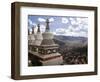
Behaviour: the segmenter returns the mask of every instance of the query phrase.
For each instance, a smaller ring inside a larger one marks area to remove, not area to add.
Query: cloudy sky
[[[88,18],[86,17],[82,17],[68,16],[48,16],[34,15],[29,15],[28,18],[28,26],[31,32],[31,28],[34,27],[35,29],[35,33],[37,30],[37,24],[40,24],[40,28],[41,32],[44,32],[45,30],[46,23],[45,22],[47,18],[48,18],[50,22],[49,27],[50,25],[50,31],[54,33],[56,35],[72,36],[76,36],[87,37],[88,31]]]

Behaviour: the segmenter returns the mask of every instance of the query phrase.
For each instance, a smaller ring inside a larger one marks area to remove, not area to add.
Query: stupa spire
[[[50,30],[49,23],[50,23],[48,18],[46,21],[46,28],[45,32],[49,32]]]
[[[36,25],[38,26],[38,28],[37,32],[40,32],[40,24]]]
[[[34,34],[34,25],[32,28],[32,34]]]

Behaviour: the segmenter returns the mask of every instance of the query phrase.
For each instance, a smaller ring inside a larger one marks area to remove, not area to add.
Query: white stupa
[[[49,22],[50,24],[49,19],[47,19],[46,22],[46,28],[44,33],[42,34],[43,38],[43,39],[40,46],[39,47],[38,54],[34,54],[41,60],[38,61],[42,64],[40,65],[59,65],[63,63],[63,59],[62,55],[58,52],[59,45],[55,43],[53,39],[54,39],[54,36],[52,32],[50,32]]]
[[[39,46],[41,43],[43,39],[42,35],[40,31],[40,24],[36,25],[38,26],[37,33],[35,35],[35,39],[34,44],[35,46]]]
[[[31,37],[32,43],[31,44],[33,45],[35,40],[34,29],[34,28],[33,26],[32,31]]]
[[[31,33],[29,29],[28,30],[28,46],[29,44],[28,49],[31,50],[32,50],[32,45],[34,45],[35,38],[34,35],[34,28],[33,26],[32,31]]]
[[[46,28],[44,33],[42,34],[43,38],[41,45],[55,45],[55,42],[53,40],[54,36],[52,32],[50,32],[49,23],[49,19],[47,19],[46,22]]]
[[[34,33],[34,26],[32,29],[31,35],[29,29],[28,31],[28,40],[30,45],[33,45],[35,40]]]
[[[46,65],[59,65],[63,64],[63,59],[62,55],[58,52],[59,45],[54,42],[53,39],[54,38],[53,33],[50,32],[49,21],[49,19],[47,19],[46,22],[46,27],[45,32],[41,34],[40,30],[40,26],[38,23],[38,28],[37,32],[35,36],[34,45],[32,45],[32,49],[30,50],[29,51],[30,54],[32,54],[33,60],[31,61],[34,61],[37,65],[41,66],[40,65],[48,66]]]

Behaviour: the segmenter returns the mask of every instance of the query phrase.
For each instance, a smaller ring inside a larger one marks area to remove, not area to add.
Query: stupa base
[[[61,54],[57,53],[50,54],[44,55],[42,55],[36,52],[29,51],[29,54],[30,52],[35,60],[36,58],[36,60],[39,64],[39,65],[43,66],[56,65],[62,65],[63,63],[63,58]]]
[[[40,60],[40,62],[43,66],[56,65],[62,65],[63,63],[63,61],[62,56],[60,56],[58,57],[46,60],[42,61],[44,60]]]

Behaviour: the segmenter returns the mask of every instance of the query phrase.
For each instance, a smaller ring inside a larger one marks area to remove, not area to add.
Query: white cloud
[[[40,22],[44,22],[47,21],[43,18],[38,18],[38,21]]]
[[[72,24],[67,27],[69,28],[60,28],[56,29],[56,33],[54,34],[59,35],[72,36],[78,36],[76,37],[80,36],[83,37],[87,37],[88,33],[87,30],[88,32],[87,18],[86,19],[84,18],[69,18],[71,23]],[[65,22],[67,23],[68,21],[67,20],[63,18],[62,20],[65,24]],[[66,20],[66,21],[65,21],[65,20]]]
[[[68,19],[73,20],[75,19],[71,17]]]
[[[76,18],[77,23],[80,24],[82,22],[82,18]]]
[[[54,34],[59,35],[72,36],[78,36],[87,37],[87,33],[80,29],[79,27],[75,28],[71,25],[66,29],[67,28],[60,28],[56,29],[56,33]]]
[[[76,17],[78,18],[70,18],[71,25],[78,25],[82,23],[82,18]]]
[[[83,32],[79,31],[81,32],[74,32],[68,31],[66,34],[66,36],[74,36],[78,37],[79,36],[83,37],[87,37],[87,33]]]
[[[33,22],[31,21],[33,20],[28,19],[29,26],[31,29],[34,25],[35,28],[37,24]]]
[[[79,24],[88,25],[88,18],[76,18],[76,22]]]
[[[37,24],[36,23],[32,23],[33,26],[37,26]]]
[[[73,20],[69,20],[71,21],[71,25],[78,25],[78,21],[77,23],[73,18]]]
[[[88,26],[85,25],[83,28],[84,30],[88,30]]]
[[[29,18],[28,21],[29,25],[32,25],[32,22]]]
[[[76,29],[71,25],[68,27],[68,30],[72,32],[73,31]]]
[[[81,31],[76,34],[79,36],[87,37],[88,34],[85,32]]]
[[[84,25],[88,23],[88,22],[87,18],[82,18],[76,17],[78,18],[70,18],[70,21],[72,25],[75,25],[84,24]]]
[[[62,19],[62,23],[68,23],[69,22],[68,19],[63,17]]]
[[[80,30],[80,28],[78,27],[73,27],[71,24],[68,28],[69,31],[71,32],[75,32]]]
[[[56,33],[63,33],[61,34],[65,33],[65,29],[61,28],[57,28],[59,29],[56,29]]]
[[[87,25],[88,23],[88,18],[82,18],[81,21],[82,19],[82,23]]]
[[[50,18],[49,21],[52,22],[54,21],[54,18]]]
[[[80,26],[76,26],[78,27],[74,28],[74,31],[78,32],[79,30],[80,32]]]

